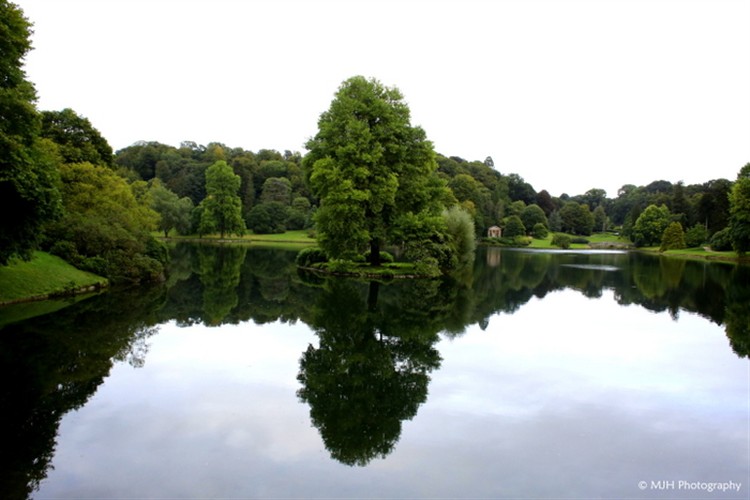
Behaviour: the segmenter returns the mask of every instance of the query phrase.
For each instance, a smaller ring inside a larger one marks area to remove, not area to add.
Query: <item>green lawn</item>
[[[95,285],[106,286],[107,280],[99,276],[79,270],[58,257],[42,252],[34,252],[32,260],[27,262],[21,261],[16,261],[7,266],[0,266],[0,304],[63,293],[84,287]]]
[[[203,235],[200,239],[197,235],[181,236],[175,236],[171,234],[169,238],[177,241],[182,240],[188,240],[192,241],[203,240],[208,242],[217,241],[245,242],[276,246],[283,245],[309,245],[316,244],[315,238],[309,236],[309,230],[294,230],[279,234],[259,234],[249,233],[242,236],[232,235],[225,235],[223,241],[219,234]],[[163,232],[158,235],[163,237]]]
[[[595,233],[590,236],[585,236],[583,237],[591,243],[629,243],[629,240],[617,236],[611,233]],[[530,245],[526,248],[553,249],[559,249],[559,247],[550,245],[554,234],[550,233],[546,239],[539,239],[533,238]],[[588,244],[574,243],[569,247],[572,249],[584,249],[589,248]],[[569,235],[572,239],[577,236]]]

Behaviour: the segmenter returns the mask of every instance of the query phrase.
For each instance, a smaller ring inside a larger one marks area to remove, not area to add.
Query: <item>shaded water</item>
[[[165,286],[107,293],[40,317],[4,326],[0,332],[3,430],[0,494],[1,498],[395,498],[594,498],[747,498],[750,464],[750,387],[748,365],[750,318],[750,268],[615,252],[575,253],[480,249],[474,266],[451,281],[412,281],[383,284],[314,278],[296,273],[293,252],[239,247],[181,246],[174,249],[171,277]],[[14,312],[0,308],[0,324]]]

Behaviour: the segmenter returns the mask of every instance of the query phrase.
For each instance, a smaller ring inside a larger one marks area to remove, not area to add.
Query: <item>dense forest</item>
[[[377,250],[379,241],[408,243],[421,237],[423,244],[412,249],[416,260],[427,254],[434,259],[451,243],[450,216],[459,229],[464,215],[480,238],[494,225],[504,230],[502,243],[522,244],[524,238],[547,236],[549,232],[583,236],[612,229],[640,246],[692,247],[710,244],[714,250],[750,250],[750,164],[740,169],[737,180],[715,179],[694,186],[660,179],[643,186],[623,185],[614,198],[607,198],[605,190],[593,188],[581,194],[551,194],[546,188],[538,191],[517,173],[506,172],[489,157],[479,161],[435,153],[421,128],[410,126],[408,110],[397,90],[356,76],[343,84],[330,110],[321,114],[319,134],[305,145],[310,152],[262,150],[252,151],[215,142],[203,146],[186,140],[177,147],[156,142],[139,142],[115,152],[90,121],[73,110],[37,111],[35,86],[27,80],[21,61],[30,48],[30,24],[16,5],[0,0],[0,17],[4,34],[0,61],[0,193],[9,215],[0,223],[0,265],[14,258],[28,258],[34,249],[44,249],[81,268],[122,283],[162,279],[168,253],[152,233],[189,235],[261,233],[277,233],[295,229],[309,229],[330,256],[349,257],[335,242],[340,231],[359,232],[351,237],[370,238],[370,250]],[[377,224],[359,224],[346,213],[359,203],[361,211],[381,216]],[[367,189],[342,191],[342,186],[358,182],[357,177],[366,177]],[[369,108],[352,96],[368,93]],[[346,203],[336,202],[335,197],[351,197]],[[439,212],[454,207],[453,216]],[[377,264],[379,251],[369,251]]]

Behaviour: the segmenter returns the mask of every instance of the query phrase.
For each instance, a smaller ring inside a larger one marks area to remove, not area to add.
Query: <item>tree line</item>
[[[750,247],[750,163],[741,169],[736,182],[718,178],[696,186],[657,180],[645,186],[624,185],[612,199],[597,187],[582,194],[553,196],[546,190],[537,191],[517,173],[502,174],[490,156],[479,162],[436,153],[422,128],[410,124],[409,109],[398,89],[364,77],[353,77],[342,83],[328,109],[320,115],[317,134],[306,143],[307,153],[264,149],[254,152],[214,142],[204,146],[187,141],[176,147],[155,142],[140,142],[115,152],[89,120],[70,109],[38,112],[34,85],[26,79],[21,62],[30,48],[30,24],[16,5],[0,0],[1,18],[7,37],[0,58],[0,193],[11,215],[0,224],[0,265],[15,257],[28,258],[37,247],[55,253],[77,266],[120,282],[162,279],[167,251],[150,233],[209,234],[277,233],[292,229],[311,229],[328,258],[349,261],[365,254],[372,265],[379,265],[382,246],[399,245],[406,258],[432,269],[453,269],[473,247],[474,235],[485,235],[491,226],[502,226],[506,238],[546,237],[550,231],[584,236],[615,228],[638,245],[665,244],[670,247],[703,245],[745,253]]]

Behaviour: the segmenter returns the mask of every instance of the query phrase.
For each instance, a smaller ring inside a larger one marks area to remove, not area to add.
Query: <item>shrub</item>
[[[393,255],[386,251],[380,251],[379,254],[381,263],[393,263],[395,259]],[[364,262],[369,262],[371,253],[370,250],[363,255]]]
[[[660,252],[673,249],[681,249],[686,248],[685,237],[682,225],[678,222],[671,222],[664,231],[662,237],[660,249]]]
[[[316,247],[309,247],[301,250],[297,255],[295,261],[298,266],[303,267],[308,267],[316,263],[320,263],[325,262],[328,260],[326,255],[320,248]]]
[[[504,233],[503,233],[505,237],[525,236],[526,232],[526,229],[520,217],[516,215],[511,215],[506,221]]]
[[[567,235],[563,234],[555,234],[552,239],[551,244],[559,247],[563,249],[568,249],[571,244],[571,237]]]
[[[547,228],[542,222],[534,224],[532,231],[532,236],[537,239],[544,239],[548,237],[549,232]]]
[[[588,244],[589,242],[589,240],[583,237],[572,237],[570,242],[572,243],[570,244]]]
[[[703,224],[698,224],[688,229],[685,233],[685,241],[687,248],[691,248],[698,247],[702,246],[708,239],[708,233]]]
[[[732,241],[730,236],[730,232],[729,228],[724,228],[713,235],[710,240],[710,246],[712,250],[719,251],[729,251],[733,249],[732,245]]]

